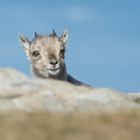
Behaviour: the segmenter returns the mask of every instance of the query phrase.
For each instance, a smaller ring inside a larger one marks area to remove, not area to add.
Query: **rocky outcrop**
[[[132,93],[124,94],[120,92],[114,90],[102,88],[92,88],[79,86],[75,86],[65,82],[61,81],[53,80],[31,79],[29,78],[25,75],[13,69],[9,68],[1,68],[0,71],[0,112],[11,111],[19,111],[17,110],[26,111],[40,111],[44,110],[54,112],[71,112],[75,111],[82,112],[86,111],[95,112],[112,112],[128,110],[140,109],[140,93]]]

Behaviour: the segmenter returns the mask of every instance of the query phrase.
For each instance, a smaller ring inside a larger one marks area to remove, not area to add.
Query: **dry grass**
[[[109,114],[100,114],[100,115],[88,113],[67,114],[63,115],[58,113],[47,113],[43,112],[37,113],[17,113],[1,114],[0,117],[0,140],[139,140],[140,138],[140,113],[137,111],[136,111],[129,113],[130,112],[125,113]]]

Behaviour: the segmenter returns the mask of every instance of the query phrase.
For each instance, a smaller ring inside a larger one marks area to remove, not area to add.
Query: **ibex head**
[[[23,47],[28,59],[32,65],[33,69],[34,67],[42,77],[56,76],[60,74],[63,70],[65,65],[64,62],[64,58],[66,45],[68,38],[68,33],[65,29],[61,36],[57,36],[56,32],[53,29],[53,32],[49,35],[40,35],[37,33],[35,33],[35,38],[31,41],[28,40],[26,36],[22,35],[19,36],[19,41],[22,47]]]

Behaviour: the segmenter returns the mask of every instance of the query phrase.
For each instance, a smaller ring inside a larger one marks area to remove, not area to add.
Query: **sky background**
[[[69,0],[71,1],[65,0],[26,0],[22,1],[16,0],[11,1],[10,0],[0,1],[0,67],[12,67],[29,75],[29,64],[23,51],[18,42],[18,34],[22,33],[32,40],[34,36],[35,31],[41,34],[49,34],[54,28],[59,36],[66,27],[69,32],[69,38],[66,55],[66,62],[68,71],[71,75],[84,82],[94,87],[104,87],[113,88],[125,92],[135,92],[140,91],[140,0]]]

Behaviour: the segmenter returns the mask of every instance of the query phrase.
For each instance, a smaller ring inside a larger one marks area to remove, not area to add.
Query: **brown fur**
[[[30,61],[31,65],[32,73],[36,76],[34,77],[43,78],[50,78],[67,81],[73,84],[78,85],[84,85],[84,84],[73,78],[69,75],[67,73],[66,67],[64,62],[64,58],[67,40],[68,40],[68,32],[65,30],[60,37],[57,36],[54,30],[53,31],[50,35],[45,35],[45,36],[35,33],[35,39],[34,37],[33,41],[29,41],[25,36],[21,35],[20,35],[19,39],[20,43],[23,47],[27,56],[29,61]]]

